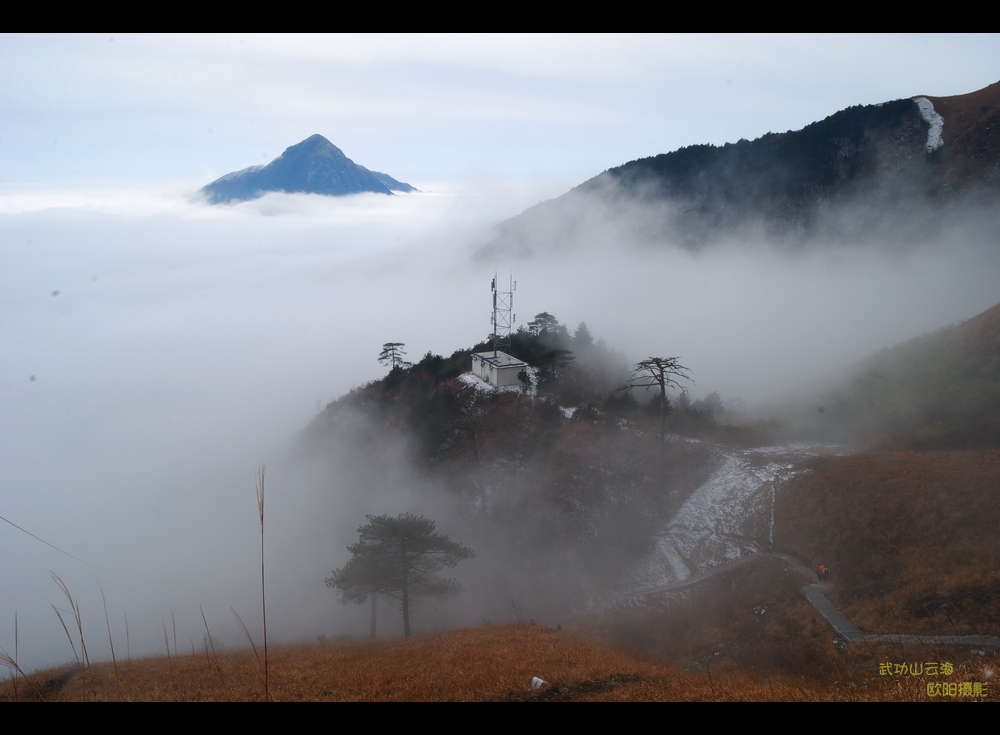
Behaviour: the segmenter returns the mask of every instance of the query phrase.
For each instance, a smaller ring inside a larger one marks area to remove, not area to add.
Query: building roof
[[[488,352],[474,353],[474,357],[478,357],[483,361],[497,368],[526,367],[527,363],[507,353],[500,351],[490,351]]]

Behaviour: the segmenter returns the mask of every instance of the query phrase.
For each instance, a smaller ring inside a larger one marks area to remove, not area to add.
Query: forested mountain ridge
[[[845,109],[795,132],[769,133],[753,141],[743,140],[723,145],[691,145],[672,152],[635,160],[605,171],[558,198],[540,204],[499,225],[495,238],[480,251],[483,256],[503,252],[540,252],[554,247],[573,248],[592,228],[579,225],[599,205],[606,220],[622,219],[622,226],[639,243],[699,248],[729,238],[768,237],[793,248],[805,247],[804,241],[816,236],[856,238],[884,228],[894,229],[897,219],[934,222],[935,213],[965,204],[995,204],[1000,193],[1000,82],[975,93],[951,97],[917,97]],[[918,236],[927,229],[919,225],[899,234],[900,240]]]
[[[659,440],[659,396],[635,390],[636,396],[614,392],[630,374],[625,358],[594,338],[584,323],[572,331],[544,312],[512,335],[511,352],[533,366],[529,383],[496,390],[471,374],[471,354],[491,349],[488,340],[445,357],[428,353],[413,363],[398,363],[382,378],[359,387],[325,407],[306,431],[302,443],[309,455],[330,457],[338,477],[352,477],[351,493],[377,509],[380,496],[395,508],[415,497],[423,498],[421,508],[432,505],[477,543],[477,566],[499,558],[508,560],[501,568],[479,570],[476,588],[492,596],[479,604],[503,608],[514,596],[559,617],[585,609],[589,598],[609,588],[627,566],[653,543],[654,534],[710,471],[716,459],[707,444]],[[677,419],[711,432],[713,401],[705,400],[676,409]]]
[[[730,460],[741,456],[759,482],[768,449],[754,459],[740,447],[773,445],[775,438],[873,442],[898,448],[922,448],[921,463],[937,463],[941,448],[996,447],[1000,436],[994,416],[1000,415],[1000,305],[964,323],[877,353],[858,368],[839,391],[815,395],[809,409],[814,423],[731,425],[717,393],[697,401],[673,394],[666,441],[659,439],[655,394],[614,391],[628,371],[624,356],[611,351],[582,324],[573,332],[545,312],[513,335],[511,352],[536,364],[532,384],[495,390],[468,373],[472,354],[490,349],[487,341],[444,357],[428,353],[416,363],[398,362],[383,376],[329,404],[306,431],[302,444],[311,456],[329,459],[333,477],[367,513],[433,508],[433,515],[463,534],[477,550],[464,582],[469,592],[455,604],[467,604],[480,615],[504,615],[528,608],[532,614],[558,621],[591,609],[635,571],[637,562],[659,549],[664,531],[705,487],[737,487]],[[831,535],[851,542],[826,541],[811,555],[846,568],[840,549],[869,543],[870,524],[854,527],[854,516]],[[838,451],[829,461],[833,479],[823,475],[824,488],[855,480],[855,464]],[[975,468],[978,488],[995,468],[995,449],[967,453],[961,461]],[[778,462],[793,475],[813,461],[790,453]],[[877,466],[886,472],[917,461],[893,454]],[[808,561],[812,547],[797,539],[786,547]],[[745,529],[727,526],[714,529],[727,538],[745,538]],[[799,500],[816,495],[808,492],[783,498],[800,515]],[[936,474],[929,495],[936,495],[949,473]],[[904,497],[894,489],[883,501],[892,504]],[[820,512],[809,521],[828,526],[828,517]],[[906,529],[911,520],[891,519],[894,525]],[[817,444],[805,451],[828,452]]]

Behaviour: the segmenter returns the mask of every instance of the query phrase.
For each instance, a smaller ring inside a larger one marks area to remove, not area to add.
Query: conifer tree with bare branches
[[[635,388],[659,388],[660,418],[660,434],[661,442],[665,437],[665,420],[669,406],[666,391],[668,386],[682,388],[677,379],[684,379],[693,382],[689,369],[679,363],[679,357],[649,357],[633,366],[629,380],[614,392],[629,392]]]

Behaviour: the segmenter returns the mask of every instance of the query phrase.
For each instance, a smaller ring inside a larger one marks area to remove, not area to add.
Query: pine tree
[[[412,363],[403,360],[403,356],[407,353],[402,349],[406,343],[389,342],[384,344],[378,360],[382,364],[390,367],[391,371],[400,368],[405,368],[412,367]]]
[[[633,388],[642,387],[648,388],[653,387],[659,387],[660,419],[660,437],[662,442],[665,436],[665,420],[669,405],[666,393],[667,386],[681,387],[676,378],[692,381],[689,369],[679,364],[679,357],[650,357],[634,365],[630,379],[616,391],[630,392]]]
[[[407,513],[394,517],[367,515],[368,523],[358,527],[359,541],[347,548],[353,555],[345,566],[334,571],[332,577],[326,579],[327,586],[339,590],[342,604],[364,602],[374,595],[383,594],[399,600],[403,615],[404,635],[411,635],[409,617],[414,597],[428,596],[444,599],[458,595],[464,588],[454,580],[438,576],[437,572],[446,567],[455,567],[460,561],[475,556],[471,549],[435,532],[435,521]]]

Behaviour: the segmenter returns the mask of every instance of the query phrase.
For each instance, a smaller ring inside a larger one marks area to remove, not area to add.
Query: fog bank
[[[9,482],[0,515],[72,555],[77,561],[4,523],[0,543],[7,574],[0,604],[0,646],[13,656],[15,611],[22,668],[56,664],[73,656],[51,605],[67,607],[48,573],[57,572],[80,602],[91,660],[109,657],[98,580],[106,593],[117,654],[123,650],[127,614],[132,655],[163,652],[163,628],[176,624],[179,649],[201,648],[203,606],[213,635],[230,647],[245,644],[229,608],[234,607],[254,633],[259,630],[259,532],[253,480],[259,464],[267,462],[268,614],[272,641],[344,633],[357,610],[343,610],[322,581],[344,558],[344,549],[365,511],[357,505],[351,485],[293,461],[287,447],[324,404],[386,371],[375,361],[384,342],[403,342],[412,361],[429,351],[445,355],[484,339],[490,328],[490,284],[494,268],[517,279],[516,322],[523,325],[544,310],[573,327],[580,321],[633,361],[652,355],[679,356],[694,375],[693,398],[715,391],[752,405],[839,370],[873,350],[972,316],[1000,300],[997,255],[972,237],[901,253],[833,248],[791,257],[762,243],[741,242],[697,253],[632,247],[626,234],[609,228],[605,246],[486,265],[470,257],[494,224],[539,199],[537,190],[456,191],[424,185],[425,193],[394,197],[362,196],[339,200],[274,194],[236,207],[208,208],[180,197],[121,191],[115,198],[0,199],[0,397],[0,432]],[[399,471],[390,493],[406,493],[406,471]]]

